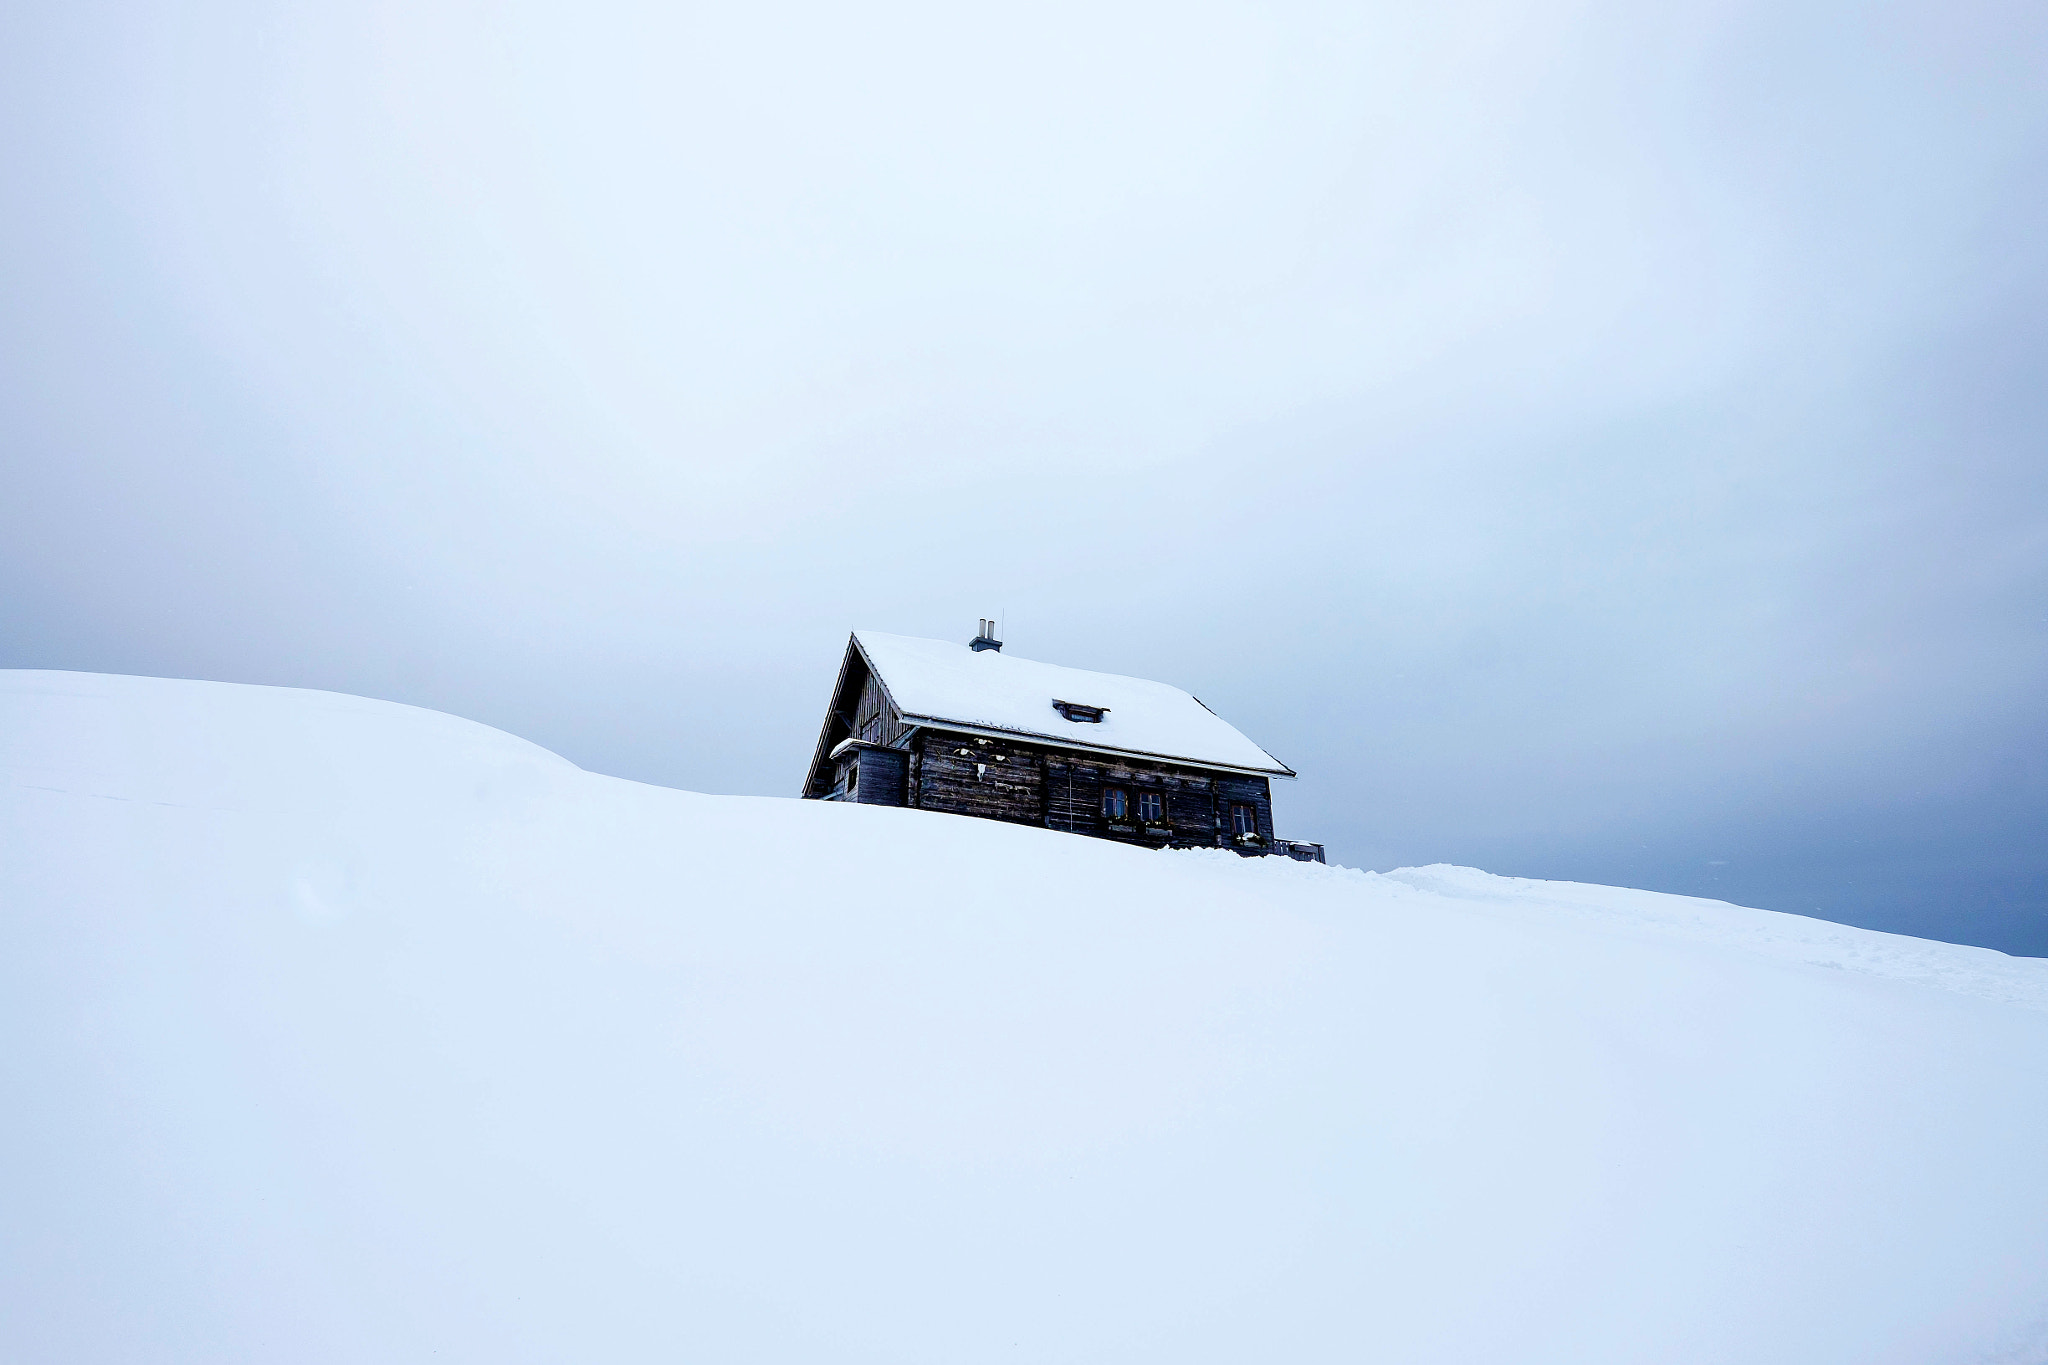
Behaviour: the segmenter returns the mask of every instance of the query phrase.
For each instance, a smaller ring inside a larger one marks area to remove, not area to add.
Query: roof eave
[[[962,721],[950,718],[904,712],[903,719],[925,725],[968,733],[1029,739],[1057,748],[1122,757],[1149,759],[1192,767],[1250,775],[1298,779],[1297,773],[1275,759],[1273,767],[1261,767],[1099,744],[1092,744],[1046,733],[980,723]]]

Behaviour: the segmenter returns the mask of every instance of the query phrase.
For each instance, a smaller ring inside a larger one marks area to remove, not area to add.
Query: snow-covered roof
[[[965,645],[858,630],[854,640],[896,706],[911,723],[941,723],[1040,737],[1064,746],[1180,760],[1199,765],[1293,777],[1293,772],[1186,691],[1162,683],[1047,664],[992,650],[974,651]],[[1107,711],[1100,722],[1069,721],[1054,706],[1055,700]]]

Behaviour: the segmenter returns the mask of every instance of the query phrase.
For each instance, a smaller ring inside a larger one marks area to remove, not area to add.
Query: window
[[[1109,708],[1070,702],[1056,699],[1051,703],[1058,712],[1070,722],[1083,723],[1101,723]]]
[[[848,766],[846,773],[845,789],[849,792],[857,790],[858,774],[858,767],[856,763]]]
[[[1148,823],[1161,823],[1164,818],[1164,802],[1162,793],[1149,791],[1139,794],[1138,805],[1139,815],[1142,820]]]
[[[1128,813],[1128,797],[1126,791],[1120,788],[1108,788],[1103,791],[1102,804],[1103,815],[1108,819],[1114,821],[1124,820]]]
[[[882,718],[879,713],[869,717],[861,724],[860,735],[862,739],[872,742],[879,738]]]
[[[1247,804],[1232,804],[1231,809],[1232,832],[1237,835],[1256,835],[1258,831],[1255,808]]]

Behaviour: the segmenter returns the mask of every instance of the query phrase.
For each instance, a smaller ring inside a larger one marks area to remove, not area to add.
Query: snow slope
[[[922,812],[670,792],[588,774],[521,740],[439,714],[329,694],[75,674],[0,675],[0,1357],[10,1361],[1539,1362],[2044,1362],[2048,1344],[2048,964],[1701,901],[1428,867],[1383,876],[1215,853],[1165,854]]]

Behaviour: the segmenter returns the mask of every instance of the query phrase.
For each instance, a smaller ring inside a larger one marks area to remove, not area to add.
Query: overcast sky
[[[850,627],[966,640],[980,615],[1002,616],[1011,653],[1184,685],[1304,775],[1278,792],[1281,829],[1359,867],[1435,862],[1680,891],[2048,955],[2048,5],[2013,3],[1044,4],[1026,7],[470,3],[93,5],[0,10],[0,663],[313,686],[419,703],[512,729],[592,769],[701,791],[794,794]]]

